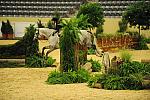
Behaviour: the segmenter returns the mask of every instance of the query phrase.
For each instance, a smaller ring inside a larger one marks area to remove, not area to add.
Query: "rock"
[[[144,80],[142,83],[143,88],[146,89],[150,89],[150,80]]]
[[[91,73],[92,71],[92,67],[91,69],[92,65],[90,62],[87,62],[86,64],[81,67]]]
[[[93,87],[94,88],[102,89],[102,84],[98,83],[95,83]]]

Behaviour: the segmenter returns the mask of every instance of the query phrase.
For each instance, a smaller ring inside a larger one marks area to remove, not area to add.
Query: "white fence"
[[[15,37],[23,37],[25,33],[25,27],[27,27],[31,24],[35,24],[36,27],[36,23],[34,22],[11,22],[11,24],[13,28],[15,35]],[[1,30],[0,32],[0,38],[2,35]],[[1,22],[0,25],[0,29],[2,25],[2,24]]]

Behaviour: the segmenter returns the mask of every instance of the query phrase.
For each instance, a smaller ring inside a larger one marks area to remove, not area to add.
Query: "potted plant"
[[[2,23],[1,30],[3,39],[7,39],[7,35],[6,28],[6,24],[3,20]]]
[[[8,19],[7,21],[7,29],[6,27],[7,31],[7,35],[8,33],[7,37],[8,39],[12,39],[14,36],[13,28],[12,27]]]
[[[8,19],[6,23],[3,21],[2,20],[2,25],[1,29],[2,35],[4,39],[11,39],[15,36],[14,35],[13,29],[9,21]]]

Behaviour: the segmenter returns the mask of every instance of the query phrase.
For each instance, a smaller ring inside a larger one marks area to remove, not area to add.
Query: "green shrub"
[[[125,32],[127,29],[127,21],[123,20],[119,21],[118,25],[119,23],[119,28],[118,32]]]
[[[143,76],[141,74],[137,73],[133,74],[131,74],[127,77],[124,77],[124,82],[125,80],[124,85],[126,88],[127,89],[133,90],[137,90],[142,89]]]
[[[103,33],[103,26],[101,25],[99,25],[96,30],[96,38],[99,38]]]
[[[53,64],[56,60],[51,57],[49,57],[46,59],[47,58],[39,55],[32,55],[34,56],[30,56],[26,58],[26,63],[27,67],[36,67],[34,68],[39,67],[48,67],[53,65]]]
[[[53,27],[51,20],[49,20],[47,24],[47,28],[52,29]]]
[[[38,19],[38,20],[37,24],[38,28],[44,28],[44,26],[41,21],[41,20]]]
[[[150,43],[150,38],[144,38],[144,40],[146,43]]]
[[[88,82],[88,86],[93,87],[96,83],[100,83],[102,86],[102,88],[110,90],[120,90],[129,89],[133,90],[132,89],[136,90],[138,89],[142,89],[142,80],[143,82],[142,75],[140,74],[131,74],[128,76],[124,76],[122,77],[118,75],[114,75],[106,74],[108,75],[102,74],[100,75],[98,75],[90,77],[89,81]]]
[[[144,64],[136,61],[132,61],[134,62],[124,63],[123,64],[119,66],[119,75],[122,76],[129,76],[130,74],[141,73],[143,75],[145,75],[150,74],[150,64]]]
[[[90,59],[89,62],[91,62],[92,66],[92,70],[93,72],[97,72],[101,71],[101,67],[103,66],[99,63],[100,62],[92,59]]]
[[[56,59],[51,58],[53,57],[48,57],[46,62],[46,66],[52,66],[56,60]]]
[[[105,75],[105,80],[100,81],[104,88],[104,89],[115,90],[120,90],[125,89],[124,82],[125,84],[123,77],[122,77],[115,75],[107,75],[107,78]]]
[[[49,84],[65,84],[76,83],[80,83],[87,82],[90,76],[88,72],[86,70],[82,69],[78,70],[76,73],[76,71],[70,72],[72,71],[67,72],[63,72],[62,74],[62,72],[54,71],[50,73],[46,82]]]
[[[122,51],[120,54],[121,59],[125,62],[130,62],[131,61],[132,55],[127,51]]]
[[[134,49],[139,50],[148,50],[149,49],[146,43],[147,43],[147,39],[146,41],[145,38],[141,36],[137,47]]]
[[[26,27],[26,31],[25,34],[22,39],[15,43],[15,44],[0,46],[0,56],[17,56],[24,55],[28,56],[33,55],[37,53],[38,53],[38,45],[39,47],[38,41],[36,38],[34,41],[33,37],[34,38],[36,31],[35,27],[33,26],[35,25],[31,25],[28,27]]]
[[[102,75],[100,74],[96,74],[92,76],[91,76],[88,81],[87,84],[88,82],[88,86],[93,87],[95,87],[93,86],[97,83],[101,83],[99,82],[100,80],[101,77],[102,79]]]
[[[100,83],[104,89],[119,90],[117,89],[121,90],[124,89],[128,89],[132,90],[132,89],[136,90],[141,89],[143,88],[142,84],[144,76],[149,76],[150,74],[150,64],[145,64],[138,62],[135,61],[131,62],[125,62],[119,66],[118,65],[118,69],[113,70],[112,72],[112,70],[107,74],[95,75],[91,77],[90,78],[88,82],[88,85],[91,87],[93,87],[95,83]]]
[[[93,48],[89,48],[91,49],[88,49],[88,55],[90,55],[95,54],[95,50]]]

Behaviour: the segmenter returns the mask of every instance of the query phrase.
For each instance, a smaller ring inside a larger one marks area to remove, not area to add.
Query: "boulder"
[[[91,73],[92,71],[92,67],[91,69],[92,65],[90,62],[88,62],[81,67]]]

